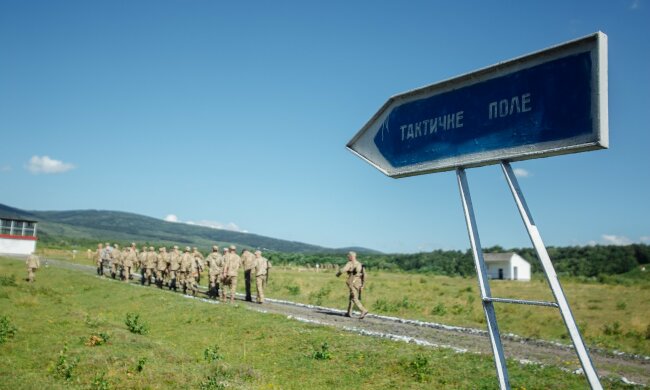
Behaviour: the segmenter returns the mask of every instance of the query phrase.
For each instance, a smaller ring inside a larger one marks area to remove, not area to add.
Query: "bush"
[[[622,331],[620,323],[616,320],[613,324],[609,325],[610,324],[605,324],[603,327],[603,332],[605,335],[612,336],[617,336],[622,334]]]
[[[106,372],[102,372],[96,374],[92,382],[91,381],[90,389],[93,390],[109,390],[110,388],[109,382],[105,379]]]
[[[415,380],[419,382],[423,382],[427,381],[429,377],[432,373],[432,369],[429,363],[429,358],[423,354],[417,354],[415,358],[406,365],[407,369],[410,371],[411,375]]]
[[[310,293],[309,298],[310,302],[314,304],[319,306],[322,305],[323,299],[323,298],[328,297],[331,292],[331,288],[328,286],[325,286],[318,290],[320,291]]]
[[[329,360],[331,359],[331,355],[329,351],[329,346],[327,342],[324,342],[321,346],[321,350],[315,350],[312,355],[312,358],[318,360]]]
[[[144,323],[140,322],[140,318],[139,314],[135,313],[127,313],[125,324],[130,332],[143,335],[148,333],[148,326]]]
[[[293,296],[296,296],[300,294],[300,287],[296,285],[288,285],[284,287],[288,290],[288,293]]]
[[[221,360],[225,357],[219,353],[219,349],[220,349],[218,345],[214,345],[213,347],[209,347],[204,350],[204,360],[208,361],[209,362],[213,362],[219,360]]]
[[[13,338],[18,330],[10,321],[5,315],[0,318],[0,345],[5,343],[9,338]]]
[[[443,316],[445,315],[447,311],[445,305],[441,303],[439,303],[431,309],[431,314],[434,315],[439,316]]]
[[[14,276],[13,274],[9,276],[0,276],[0,286],[17,286],[15,274]]]
[[[141,373],[142,372],[147,361],[147,358],[145,357],[141,357],[138,361],[138,363],[136,367],[136,371],[139,373]]]
[[[71,358],[67,357],[67,346],[64,346],[64,349],[60,351],[55,368],[57,377],[64,379],[68,381],[72,380],[73,376],[73,370],[77,365],[79,361],[79,357]]]

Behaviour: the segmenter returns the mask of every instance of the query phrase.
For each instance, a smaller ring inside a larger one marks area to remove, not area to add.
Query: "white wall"
[[[0,238],[0,254],[17,254],[26,255],[30,254],[34,252],[36,248],[36,240],[26,239],[20,239]]]

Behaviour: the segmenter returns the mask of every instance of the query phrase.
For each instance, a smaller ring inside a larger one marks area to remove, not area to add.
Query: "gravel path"
[[[238,303],[257,311],[285,315],[292,320],[335,327],[367,336],[391,339],[396,341],[413,343],[436,348],[448,348],[461,353],[475,353],[492,355],[490,344],[485,330],[459,327],[371,314],[362,320],[345,317],[342,310],[303,304],[267,298],[264,305],[246,302],[239,295]],[[578,373],[582,371],[573,347],[551,342],[523,338],[512,334],[501,334],[506,357],[524,363],[534,363],[557,367]],[[606,376],[632,383],[647,386],[650,382],[650,357],[640,356],[609,351],[591,349],[590,354],[597,371],[601,377]],[[51,259],[47,262],[52,266],[95,274],[95,267]],[[197,298],[205,298],[205,292],[201,291]]]

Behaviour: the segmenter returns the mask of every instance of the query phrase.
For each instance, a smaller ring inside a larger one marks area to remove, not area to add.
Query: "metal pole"
[[[456,172],[462,204],[464,212],[471,246],[477,274],[482,301],[483,308],[486,318],[488,332],[495,361],[495,365],[500,387],[502,389],[510,389],[508,374],[502,345],[499,332],[493,303],[489,300],[491,293],[485,264],[479,237],[470,194],[465,171],[463,168],[457,168]]]
[[[561,314],[574,346],[584,372],[592,389],[603,389],[588,352],[585,346],[566,298],[547,251],[537,227],[534,222],[515,175],[510,165],[507,161],[502,161],[501,165],[505,176],[533,245],[536,251],[545,273],[552,292],[559,307]]]

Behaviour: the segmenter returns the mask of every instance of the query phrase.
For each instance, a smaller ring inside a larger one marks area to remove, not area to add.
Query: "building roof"
[[[506,252],[504,253],[484,253],[484,260],[487,262],[504,262],[508,261],[514,256],[519,256],[522,260],[527,261],[524,259],[516,253],[514,252]]]
[[[31,222],[35,223],[39,221],[36,220],[23,217],[17,215],[13,215],[6,213],[0,213],[0,219],[5,220],[23,221],[27,222]]]

